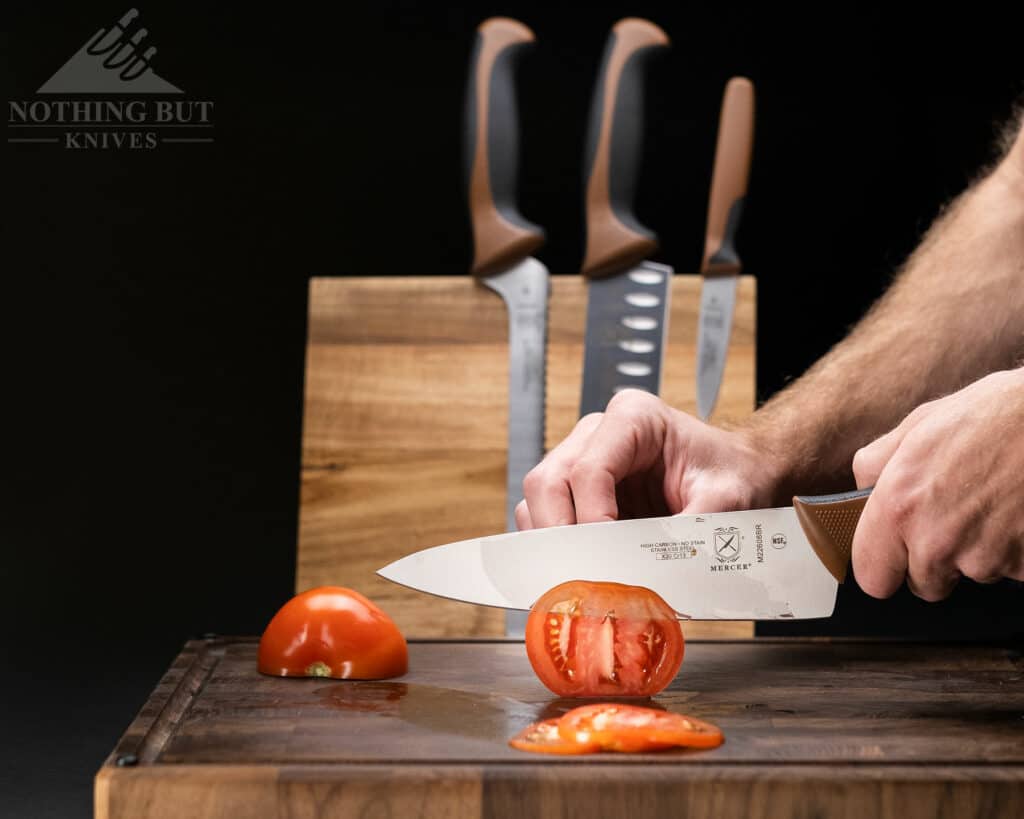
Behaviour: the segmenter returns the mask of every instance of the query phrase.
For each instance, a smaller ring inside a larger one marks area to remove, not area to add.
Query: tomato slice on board
[[[583,743],[563,738],[560,734],[558,724],[558,719],[550,719],[532,724],[510,740],[509,745],[515,749],[531,752],[564,755],[571,755],[591,753],[601,750],[600,746],[594,742]]]
[[[558,721],[558,733],[564,740],[580,744],[595,743],[603,749],[624,752],[637,752],[663,750],[670,747],[711,748],[721,745],[724,740],[721,730],[712,724],[684,715],[642,707],[611,703],[602,703],[582,706],[566,713]]]
[[[406,641],[394,622],[375,604],[359,593],[347,588],[327,586],[312,589],[294,597],[279,610],[265,630],[259,645],[258,668],[261,673],[276,676],[306,676],[348,679],[383,679],[402,675],[408,670],[408,654]]]
[[[533,669],[543,683],[557,695],[576,697],[647,697],[662,691],[676,675],[683,659],[684,638],[674,611],[660,596],[646,588],[615,583],[576,580],[561,584],[544,594],[531,609],[525,631],[527,653]]]

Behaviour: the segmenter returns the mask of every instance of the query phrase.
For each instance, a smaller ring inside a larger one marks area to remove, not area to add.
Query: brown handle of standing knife
[[[798,520],[814,551],[828,570],[840,583],[844,581],[850,560],[853,537],[862,511],[872,490],[867,489],[831,495],[793,497],[793,504]]]
[[[518,154],[518,128],[514,78],[515,68],[522,50],[536,40],[528,26],[510,18],[494,17],[479,25],[470,64],[465,106],[465,168],[474,246],[474,254],[471,271],[475,275],[486,275],[511,265],[531,255],[544,241],[544,232],[520,215],[515,201]]]
[[[641,145],[643,112],[642,76],[647,59],[658,49],[669,45],[669,39],[663,30],[651,22],[637,18],[626,18],[615,24],[609,37],[592,102],[586,152],[586,246],[582,272],[592,278],[614,274],[652,255],[658,249],[656,236],[637,222],[631,211],[635,180]]]
[[[702,275],[739,275],[741,264],[734,242],[747,189],[753,144],[755,100],[754,87],[750,80],[743,77],[734,77],[728,83],[724,93],[720,117],[709,204],[704,255],[701,268]]]

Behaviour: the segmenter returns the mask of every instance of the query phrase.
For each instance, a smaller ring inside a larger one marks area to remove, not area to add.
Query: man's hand
[[[898,427],[857,452],[852,463],[859,487],[875,487],[864,509],[853,541],[853,569],[859,585],[870,595],[881,598],[891,596],[905,581],[916,595],[931,602],[947,597],[961,575],[986,584],[1006,577],[1024,581],[1024,369],[996,372],[953,394],[917,407]]]
[[[689,512],[716,512],[767,504],[779,473],[766,454],[757,451],[743,435],[713,427],[672,408],[653,395],[637,390],[625,390],[615,395],[604,412],[589,415],[580,420],[570,435],[525,477],[524,496],[516,511],[517,526],[522,529]]]

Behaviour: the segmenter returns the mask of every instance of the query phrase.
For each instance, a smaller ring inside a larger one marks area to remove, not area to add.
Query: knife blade
[[[737,283],[742,263],[735,247],[735,236],[738,229],[747,188],[753,143],[754,113],[754,88],[749,79],[734,76],[727,84],[722,103],[708,210],[705,246],[701,272],[703,278],[698,328],[697,361],[697,400],[698,418],[707,420],[714,409],[723,377],[732,324]]]
[[[871,489],[833,495],[796,497],[792,507],[595,523],[539,529],[467,540],[430,548],[404,557],[377,572],[393,582],[439,596],[482,605],[526,610],[550,588],[570,580],[612,581],[650,588],[664,598],[681,619],[709,620],[720,619],[760,620],[821,618],[832,615],[839,583],[845,578],[854,531]]]
[[[658,249],[655,234],[642,226],[631,212],[642,140],[644,67],[652,56],[670,43],[668,37],[656,24],[637,18],[625,18],[614,25],[607,41],[592,99],[585,156],[586,192],[586,248],[582,271],[589,281],[580,416],[603,411],[614,393],[627,386],[643,389],[656,394],[659,389],[672,268],[645,260]]]
[[[518,151],[518,122],[513,71],[524,48],[536,41],[532,30],[514,19],[497,17],[484,21],[478,28],[470,63],[465,103],[465,169],[475,253],[470,271],[482,285],[496,292],[506,304],[509,326],[508,440],[506,482],[506,531],[516,531],[514,510],[521,498],[524,475],[543,457],[546,362],[546,340],[549,275],[545,266],[530,255],[544,243],[544,231],[520,215],[515,204]],[[521,634],[526,620],[517,612],[507,613],[506,633]]]

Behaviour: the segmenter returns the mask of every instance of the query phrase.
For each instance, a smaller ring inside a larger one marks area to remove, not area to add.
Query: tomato
[[[519,750],[532,752],[565,755],[592,753],[600,750],[600,746],[595,742],[587,742],[583,743],[565,739],[559,734],[558,719],[548,719],[529,726],[509,741],[510,746]]]
[[[393,621],[376,605],[358,592],[340,587],[325,586],[309,590],[293,598],[281,608],[271,621],[261,638],[258,655],[258,670],[267,675],[329,677],[345,679],[382,679],[403,675],[408,669],[408,653],[405,639]]]
[[[712,748],[722,744],[724,739],[721,730],[709,723],[676,713],[622,704],[603,703],[583,706],[568,712],[558,720],[558,731],[561,738],[571,743],[596,744],[603,749],[625,752],[657,751],[676,746],[696,748]]]
[[[531,609],[526,626],[526,650],[533,669],[543,683],[557,695],[577,697],[647,697],[662,691],[676,675],[683,659],[684,639],[674,611],[662,598],[649,589],[616,583],[577,580],[561,584],[544,594]]]

